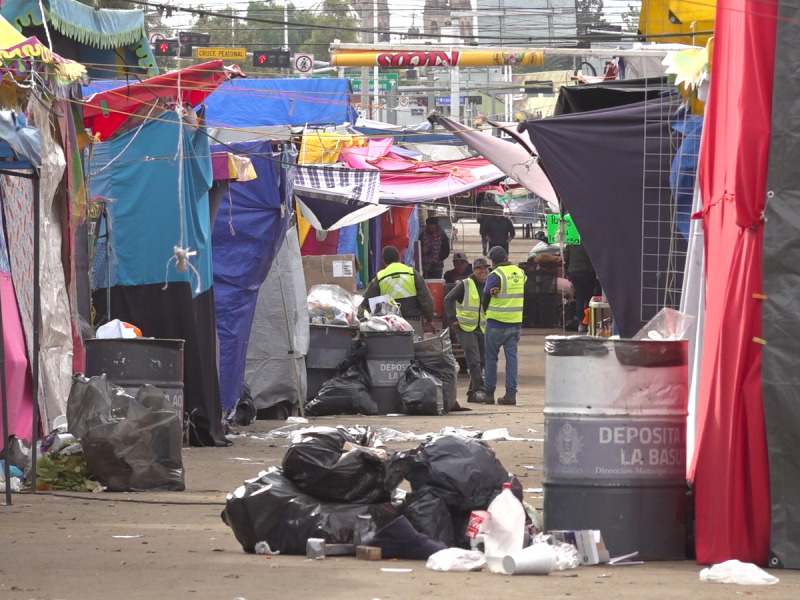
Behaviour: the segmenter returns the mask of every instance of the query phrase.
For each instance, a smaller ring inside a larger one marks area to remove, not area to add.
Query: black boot
[[[497,402],[500,405],[516,405],[516,393],[512,393],[506,392],[506,394],[498,399]]]
[[[494,391],[488,392],[490,391],[484,391],[483,393],[484,403],[490,405],[494,405],[495,403]]]

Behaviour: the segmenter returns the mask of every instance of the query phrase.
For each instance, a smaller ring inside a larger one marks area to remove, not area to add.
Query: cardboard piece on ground
[[[606,563],[610,561],[610,554],[606,548],[600,530],[558,530],[558,531],[548,531],[557,541],[573,544],[578,550],[582,558],[582,565],[593,565],[601,563]]]
[[[358,270],[358,264],[354,255],[330,255],[304,256],[302,260],[307,292],[315,285],[324,284],[336,284],[352,293],[357,291],[357,285],[356,274]]]
[[[382,558],[382,551],[380,547],[364,546],[356,546],[356,555],[357,559],[361,560],[374,561],[380,561]]]

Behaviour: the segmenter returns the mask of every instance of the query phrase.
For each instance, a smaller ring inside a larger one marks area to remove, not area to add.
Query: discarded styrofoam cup
[[[544,575],[550,574],[555,568],[556,564],[556,555],[554,550],[549,544],[543,543],[538,543],[513,553],[504,557],[502,561],[503,572],[507,575],[519,575],[523,574]]]

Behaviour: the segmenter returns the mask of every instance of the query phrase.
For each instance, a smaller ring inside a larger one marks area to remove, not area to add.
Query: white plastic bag
[[[348,292],[340,286],[335,284],[322,284],[312,286],[307,298],[307,304],[311,323],[342,325],[354,325],[357,321],[357,314],[360,301],[359,297]]]
[[[582,564],[582,558],[576,547],[568,543],[563,543],[552,539],[551,535],[540,533],[534,536],[533,540],[533,544],[539,544],[543,543],[552,545],[556,555],[556,563],[555,570],[560,571],[572,569],[576,568]]]
[[[118,319],[115,319],[99,327],[96,332],[96,339],[132,339],[141,336],[141,332],[133,326]]]
[[[486,560],[485,556],[482,552],[474,550],[466,550],[458,548],[448,548],[439,551],[430,556],[426,564],[427,568],[435,571],[448,572],[459,572],[480,571],[486,564]]]
[[[633,339],[640,340],[671,341],[685,339],[685,335],[694,320],[693,316],[685,314],[670,308],[664,308],[659,311],[649,322],[636,333]]]
[[[714,583],[732,583],[742,585],[773,585],[778,583],[779,579],[767,573],[752,563],[744,563],[737,560],[730,560],[702,570],[699,575],[700,581]]]

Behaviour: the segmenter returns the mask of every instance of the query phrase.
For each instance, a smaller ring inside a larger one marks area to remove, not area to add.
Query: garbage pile
[[[339,285],[331,284],[321,284],[312,286],[307,297],[308,312],[311,323],[334,325],[355,325],[358,321],[358,308],[361,301],[361,297],[348,292]]]
[[[142,386],[134,398],[121,388],[108,382],[105,375],[88,379],[79,373],[74,376],[67,407],[68,432],[79,442],[88,470],[92,477],[110,491],[147,490],[165,490],[182,491],[185,487],[181,453],[182,445],[182,431],[178,413],[163,393],[152,385]],[[51,456],[49,460],[60,458]]]
[[[537,534],[538,517],[522,503],[522,487],[516,477],[504,469],[489,446],[478,440],[455,435],[437,436],[413,449],[396,452],[386,449],[369,427],[313,427],[296,432],[280,466],[263,471],[230,494],[220,517],[231,529],[246,552],[264,554],[305,554],[308,558],[323,559],[327,556],[355,556],[361,560],[403,559],[426,560],[429,569],[455,571],[481,570],[486,564],[494,572],[546,574],[557,568],[574,568],[582,561],[575,546]],[[405,478],[412,485],[410,496],[397,488]]]

